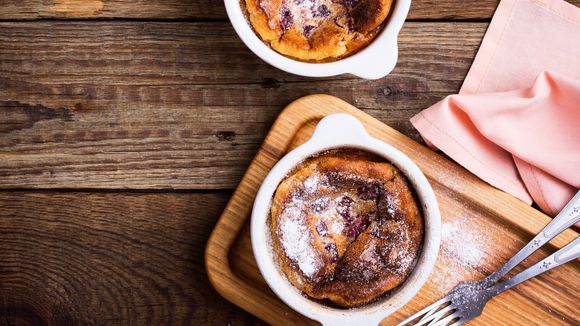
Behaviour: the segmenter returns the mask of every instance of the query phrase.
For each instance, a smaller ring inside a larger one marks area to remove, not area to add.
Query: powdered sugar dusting
[[[337,219],[335,219],[331,225],[331,231],[336,234],[341,234],[344,228],[344,223],[341,221]]]
[[[365,248],[360,257],[361,261],[365,262],[366,263],[374,265],[378,263],[379,263],[378,257],[376,253],[376,249],[375,246],[370,246],[366,248]]]
[[[283,0],[280,10],[277,14],[274,9],[273,2],[269,0],[259,0],[259,7],[265,12],[268,18],[268,23],[270,28],[275,29],[276,19],[280,19],[280,26],[283,31],[291,29],[297,29],[303,33],[306,37],[310,36],[316,28],[320,26],[324,20],[333,19],[346,14],[346,8],[344,4],[339,1],[333,0]]]
[[[259,4],[260,7],[265,13],[269,19],[268,24],[271,29],[274,29],[276,25],[275,26],[275,22],[273,18],[276,10],[271,1],[260,1]]]
[[[380,291],[387,291],[404,281],[410,272],[419,248],[422,224],[415,221],[422,217],[414,210],[410,216],[405,209],[408,194],[403,180],[392,172],[393,167],[375,156],[346,151],[344,157],[340,151],[328,159],[306,161],[284,180],[278,188],[274,198],[271,218],[274,243],[283,270],[292,284],[309,296],[316,298],[323,297],[324,293],[342,293],[359,298],[351,300],[371,300]],[[360,161],[368,161],[369,169],[361,168]],[[386,283],[381,280],[390,275],[396,277]],[[357,287],[351,292],[348,288]]]
[[[394,215],[397,210],[400,210],[400,199],[397,197],[391,195],[387,195],[386,197],[387,209],[387,213],[392,216],[393,215]]]
[[[305,216],[302,214],[303,208],[295,206],[288,206],[282,213],[280,217],[280,234],[281,243],[288,258],[295,262],[305,276],[312,278],[320,268],[322,263],[315,252],[311,244],[311,236],[305,221]]]
[[[305,191],[308,193],[312,193],[318,190],[319,180],[320,179],[319,174],[314,174],[306,179],[303,184],[304,186]]]
[[[478,270],[486,268],[486,251],[494,245],[491,243],[494,239],[488,235],[493,231],[487,229],[485,222],[478,220],[479,216],[473,214],[473,209],[466,204],[456,204],[454,216],[446,221],[445,217],[442,226],[442,242],[439,268],[433,274],[432,282],[437,295],[443,294],[451,290],[461,281],[480,279],[484,275],[479,275]]]
[[[442,238],[445,239],[445,248],[458,258],[462,262],[471,266],[477,266],[478,264],[485,254],[484,248],[487,246],[485,240],[477,230],[473,230],[460,219],[458,219],[442,224]]]
[[[345,12],[343,5],[332,0],[292,0],[288,1],[285,1],[285,5],[289,8],[294,18],[294,22],[298,27],[311,26],[315,28],[319,26],[323,20],[328,19],[328,16]]]

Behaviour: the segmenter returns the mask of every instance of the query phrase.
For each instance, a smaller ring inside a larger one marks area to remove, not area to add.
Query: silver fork
[[[507,280],[498,282],[501,278],[542,246],[571,226],[580,221],[580,190],[557,216],[523,248],[506,263],[495,272],[482,280],[478,281],[461,282],[442,299],[429,306],[403,321],[398,326],[407,325],[420,317],[422,318],[412,325],[418,326],[423,325],[440,326],[449,324],[458,325],[473,319],[481,314],[486,303],[492,298],[518,284],[554,268],[580,257],[580,236],[553,254]]]

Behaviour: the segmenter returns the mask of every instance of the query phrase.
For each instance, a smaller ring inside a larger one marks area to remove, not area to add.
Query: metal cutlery
[[[568,262],[580,257],[580,236],[558,251],[509,279],[499,282],[500,279],[534,252],[566,229],[580,221],[580,190],[557,216],[524,247],[506,263],[495,272],[482,280],[478,281],[461,282],[442,299],[429,306],[403,321],[398,326],[409,325],[430,325],[434,326],[449,325],[459,325],[475,318],[481,314],[486,303],[492,298],[518,284]],[[415,323],[411,323],[419,318]]]

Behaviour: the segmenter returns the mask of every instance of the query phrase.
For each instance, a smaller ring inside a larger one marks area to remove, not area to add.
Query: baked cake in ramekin
[[[264,42],[281,54],[303,61],[334,61],[353,54],[368,45],[376,36],[384,25],[391,10],[393,0],[241,0],[246,9],[247,17],[254,30]]]
[[[322,299],[341,307],[354,307],[368,303],[401,285],[410,274],[420,251],[423,234],[423,219],[420,207],[408,183],[402,173],[394,166],[373,154],[357,150],[342,149],[324,153],[308,159],[302,163],[280,183],[274,195],[270,212],[270,227],[273,249],[279,265],[291,284],[313,299]]]

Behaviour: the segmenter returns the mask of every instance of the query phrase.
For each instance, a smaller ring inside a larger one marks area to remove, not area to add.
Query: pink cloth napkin
[[[412,118],[411,122],[429,144],[440,149],[460,164],[492,185],[513,195],[528,203],[535,201],[542,210],[554,216],[572,197],[580,186],[580,9],[562,0],[502,0],[487,31],[479,51],[462,87],[459,95],[450,96]]]

